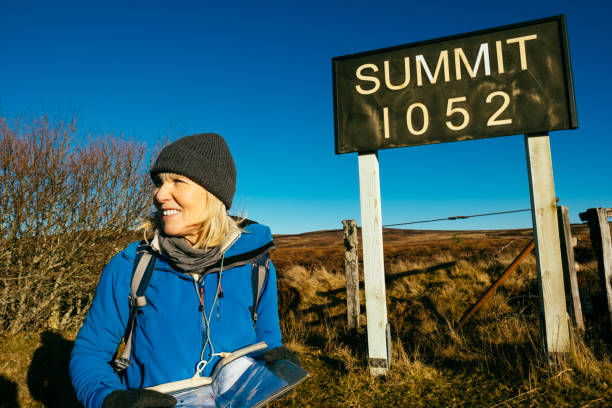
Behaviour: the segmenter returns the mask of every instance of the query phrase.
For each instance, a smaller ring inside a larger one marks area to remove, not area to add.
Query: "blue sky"
[[[178,1],[24,2],[3,2],[0,15],[0,113],[4,116],[51,114],[78,117],[82,129],[106,130],[153,145],[164,136],[216,131],[226,138],[237,163],[238,185],[233,210],[271,226],[276,234],[340,228],[342,218],[360,219],[357,154],[334,154],[334,140],[331,57],[339,56],[561,14],[567,17],[579,126],[577,130],[550,132],[556,192],[561,204],[569,206],[572,222],[579,222],[578,213],[590,207],[612,207],[611,169],[612,135],[609,128],[612,56],[609,1],[422,2],[386,1],[230,2]],[[379,151],[383,224],[527,208],[530,204],[523,136],[495,138]],[[531,227],[529,212],[463,220],[412,225],[424,229],[487,229]]]

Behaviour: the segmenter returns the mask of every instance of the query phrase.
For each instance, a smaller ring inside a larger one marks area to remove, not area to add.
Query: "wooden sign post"
[[[382,236],[382,219],[378,153],[367,153],[358,155],[362,228],[362,238],[367,325],[369,365],[371,374],[376,375],[382,375],[386,374],[391,362],[389,332],[387,316],[384,264],[384,258]]]
[[[566,352],[570,350],[569,322],[566,308],[564,284],[556,203],[549,138],[547,133],[525,135],[525,141],[530,189],[532,214],[540,294],[541,324],[545,350],[550,353]]]
[[[543,337],[546,349],[550,352],[567,351],[569,343],[565,302],[561,302],[564,288],[557,227],[555,196],[547,131],[578,128],[565,16],[558,16],[512,25],[332,58],[334,100],[335,154],[358,152],[359,158],[360,188],[369,356],[372,374],[385,374],[390,360],[383,266],[381,209],[377,152],[383,149],[521,134],[526,134],[526,145],[541,291]]]

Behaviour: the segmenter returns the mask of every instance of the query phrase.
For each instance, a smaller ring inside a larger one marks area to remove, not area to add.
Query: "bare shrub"
[[[42,117],[33,120],[17,119],[0,119],[0,327],[13,333],[26,328],[50,327],[56,329],[68,329],[79,325],[90,303],[100,270],[104,263],[132,237],[135,220],[149,204],[150,196],[145,181],[147,166],[145,145],[121,140],[110,134],[83,136],[77,127],[76,120],[62,121]]]

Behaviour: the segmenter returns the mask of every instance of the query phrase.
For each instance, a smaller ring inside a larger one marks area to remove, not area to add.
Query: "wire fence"
[[[408,225],[413,224],[434,222],[441,221],[456,220],[477,217],[489,216],[505,214],[523,212],[531,211],[531,207],[527,209],[523,209],[504,211],[487,213],[467,215],[461,215],[442,218],[414,221],[400,223],[388,224],[382,226],[383,228],[395,226]]]

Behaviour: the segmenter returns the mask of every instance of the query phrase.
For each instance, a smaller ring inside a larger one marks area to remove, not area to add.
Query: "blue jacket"
[[[272,264],[257,309],[258,318],[255,327],[249,308],[253,302],[251,275],[251,261],[272,248],[272,237],[268,227],[258,224],[249,224],[238,239],[226,252],[221,280],[223,296],[214,303],[220,275],[212,266],[197,283],[190,275],[174,270],[163,257],[158,257],[150,283],[145,292],[148,304],[138,310],[132,340],[131,363],[123,380],[114,372],[110,363],[125,331],[129,315],[128,298],[137,243],[133,243],[111,259],[103,271],[90,309],[76,338],[69,367],[72,381],[79,400],[87,407],[101,407],[104,398],[115,389],[142,388],[193,377],[206,339],[205,322],[200,307],[200,299],[195,289],[203,292],[205,317],[210,316],[210,337],[215,353],[230,352],[263,340],[272,348],[282,346],[278,319],[276,273]],[[219,357],[213,357],[202,372],[203,376],[209,376]],[[208,345],[204,351],[204,360],[211,359],[211,351]]]

